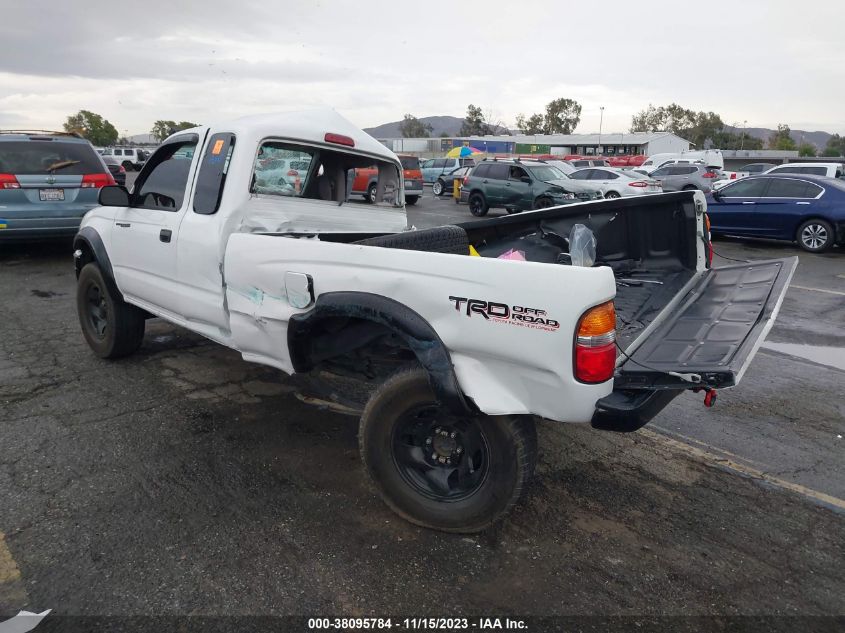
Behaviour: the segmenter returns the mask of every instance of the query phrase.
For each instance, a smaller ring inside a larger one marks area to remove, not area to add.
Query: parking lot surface
[[[539,423],[540,463],[524,500],[500,526],[474,537],[442,534],[408,525],[386,508],[370,487],[358,457],[356,419],[302,403],[297,384],[275,370],[244,362],[238,354],[157,319],[149,322],[141,353],[117,362],[101,361],[90,352],[80,333],[74,305],[75,280],[69,244],[0,246],[0,438],[0,614],[51,609],[60,614],[343,614],[348,615],[509,613],[538,614],[817,615],[843,614],[845,542],[845,366],[845,251],[810,256],[787,244],[722,240],[714,244],[721,256],[742,260],[797,255],[802,259],[775,326],[738,389],[721,392],[715,408],[704,409],[700,393],[678,397],[642,432],[620,436],[574,425]],[[472,219],[466,207],[428,195],[408,211],[413,224],[419,228]]]

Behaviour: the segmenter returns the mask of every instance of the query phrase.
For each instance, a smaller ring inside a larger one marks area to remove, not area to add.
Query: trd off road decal
[[[468,318],[478,314],[486,320],[502,323],[507,323],[521,327],[551,331],[556,331],[560,326],[559,322],[548,317],[545,310],[502,303],[469,298],[450,296],[449,300],[454,302],[456,311],[465,313]]]

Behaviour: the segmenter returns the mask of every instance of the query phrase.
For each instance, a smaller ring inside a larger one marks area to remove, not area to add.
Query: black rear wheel
[[[489,526],[508,511],[517,500],[533,471],[536,460],[536,437],[533,422],[527,419],[498,416],[456,415],[436,401],[425,370],[415,368],[402,370],[386,381],[372,396],[360,421],[359,442],[362,458],[372,479],[388,506],[405,519],[422,526],[452,532],[477,532]]]
[[[410,205],[414,205],[416,204],[418,200],[418,196],[407,196],[406,199],[406,204]]]
[[[80,273],[77,288],[77,312],[84,337],[93,351],[102,358],[117,358],[131,354],[139,348],[143,340],[145,325],[145,315],[142,310],[125,302],[110,290],[97,264],[92,262],[85,265]]]
[[[469,209],[472,215],[479,217],[486,215],[489,211],[489,207],[483,194],[476,192],[470,195],[468,202]]]
[[[553,200],[548,197],[544,196],[537,199],[534,204],[534,209],[539,209],[548,208],[555,205],[554,204]]]
[[[368,187],[368,192],[366,198],[368,202],[372,203],[376,203],[377,191],[377,183],[373,183]]]

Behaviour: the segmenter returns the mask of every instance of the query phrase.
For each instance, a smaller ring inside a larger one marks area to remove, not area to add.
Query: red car
[[[408,205],[414,205],[423,194],[423,178],[418,157],[401,155],[399,159],[403,167],[403,175],[405,194],[405,200]],[[363,195],[366,200],[372,203],[376,203],[376,189],[378,174],[376,167],[356,169],[351,193]]]

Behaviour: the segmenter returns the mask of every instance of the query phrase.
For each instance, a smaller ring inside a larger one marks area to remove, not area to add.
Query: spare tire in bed
[[[466,231],[461,227],[450,225],[435,228],[409,231],[361,240],[353,243],[379,247],[442,253],[469,255],[469,244]]]

